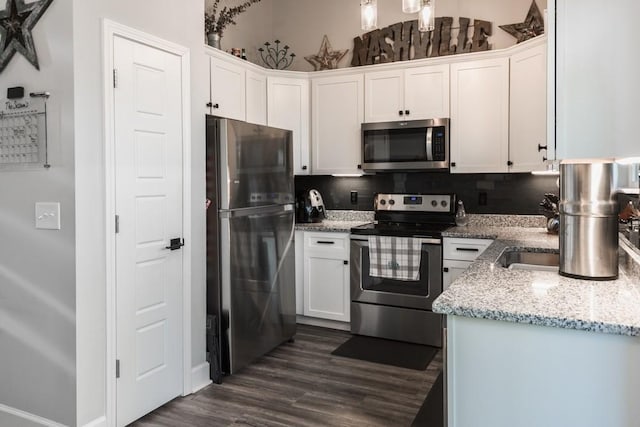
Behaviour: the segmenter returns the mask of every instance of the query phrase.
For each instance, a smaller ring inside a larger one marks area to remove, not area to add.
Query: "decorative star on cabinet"
[[[544,34],[544,21],[535,1],[534,0],[531,5],[527,16],[523,22],[506,25],[501,25],[500,28],[507,32],[517,39],[517,44],[542,34]]]
[[[53,0],[40,0],[26,4],[24,0],[6,0],[4,9],[0,11],[0,71],[1,73],[13,57],[16,52],[20,52],[36,69],[39,69],[39,65],[31,31]]]
[[[315,71],[335,69],[338,68],[338,63],[346,54],[349,50],[342,50],[334,51],[326,35],[324,35],[322,43],[319,52],[315,55],[306,56],[304,59],[314,66]]]

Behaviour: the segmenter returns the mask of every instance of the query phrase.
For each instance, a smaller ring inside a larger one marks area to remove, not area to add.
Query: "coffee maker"
[[[296,222],[301,223],[318,223],[327,217],[322,197],[318,190],[312,189],[298,193],[296,200]]]

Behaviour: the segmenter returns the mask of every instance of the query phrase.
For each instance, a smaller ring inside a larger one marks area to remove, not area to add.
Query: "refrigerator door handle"
[[[293,204],[287,204],[285,205],[272,205],[255,207],[232,209],[234,210],[221,210],[219,214],[221,218],[236,218],[240,217],[261,216],[265,214],[269,214],[283,212],[288,212],[293,211]]]

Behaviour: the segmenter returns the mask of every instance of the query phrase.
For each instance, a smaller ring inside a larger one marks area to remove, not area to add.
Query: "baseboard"
[[[0,413],[3,412],[19,419],[33,423],[34,425],[50,427],[65,427],[64,425],[37,415],[26,412],[6,405],[0,404]]]
[[[106,416],[102,416],[98,418],[83,425],[85,426],[82,427],[104,427],[107,425],[107,421]]]
[[[350,331],[350,323],[331,320],[314,318],[300,315],[297,315],[296,322],[299,324],[301,324],[326,328],[346,331]]]
[[[210,376],[210,366],[208,362],[205,362],[193,368],[192,369],[192,392],[194,393],[198,391],[212,383]]]

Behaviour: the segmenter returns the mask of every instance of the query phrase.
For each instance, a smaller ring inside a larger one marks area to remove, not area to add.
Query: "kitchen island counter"
[[[446,345],[447,417],[449,427],[493,426],[497,427],[578,426],[587,427],[636,425],[640,415],[640,407],[635,403],[640,397],[640,305],[640,271],[637,252],[626,248],[627,240],[621,236],[619,279],[611,281],[591,281],[566,278],[554,272],[506,269],[495,263],[506,248],[523,248],[546,251],[558,249],[558,237],[547,234],[545,229],[465,227],[448,230],[449,237],[482,237],[496,239],[487,249],[432,305],[435,311],[446,315]]]
[[[636,256],[630,251],[620,248],[620,270],[618,279],[611,281],[593,281],[568,278],[553,272],[521,270],[509,270],[495,263],[506,248],[541,250],[558,249],[558,236],[550,235],[543,228],[497,227],[455,227],[445,232],[445,236],[496,239],[479,258],[433,303],[434,311],[447,315],[486,319],[630,336],[640,336],[640,273]],[[621,247],[626,239],[621,237]]]

